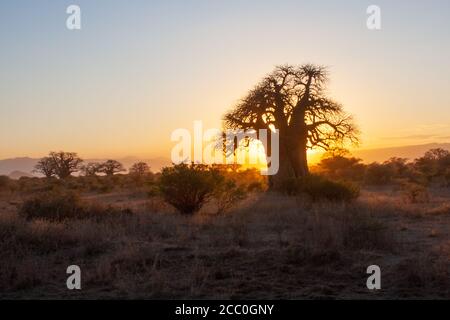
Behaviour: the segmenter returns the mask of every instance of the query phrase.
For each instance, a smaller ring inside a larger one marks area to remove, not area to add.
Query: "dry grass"
[[[68,220],[57,222],[38,220],[26,221],[18,216],[16,206],[20,201],[15,198],[0,199],[0,298],[169,298],[262,298],[287,299],[342,298],[449,298],[448,284],[450,251],[448,201],[445,196],[438,196],[427,203],[403,203],[400,194],[378,190],[364,192],[360,200],[352,204],[310,203],[301,198],[287,197],[269,193],[254,195],[232,212],[219,216],[213,214],[214,208],[206,207],[195,217],[185,217],[177,214],[157,198],[149,199],[139,195],[121,194],[89,195],[84,200],[133,210],[133,214],[102,219]],[[70,291],[65,288],[66,266],[78,264],[82,270],[82,291]],[[382,291],[372,292],[366,289],[366,268],[374,263],[382,268]]]

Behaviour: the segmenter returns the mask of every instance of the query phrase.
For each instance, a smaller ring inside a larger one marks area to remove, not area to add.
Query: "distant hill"
[[[404,146],[398,147],[382,148],[362,150],[356,150],[352,151],[353,156],[363,159],[363,161],[367,163],[372,162],[382,162],[392,157],[406,158],[409,160],[413,160],[424,155],[427,151],[431,149],[440,148],[445,149],[450,151],[450,143],[432,143],[430,144],[418,145]]]
[[[364,149],[359,149],[351,150],[351,155],[357,158],[362,159],[364,163],[379,162],[383,162],[393,157],[405,158],[411,161],[417,158],[422,157],[425,153],[431,149],[441,148],[450,151],[450,143],[429,143],[431,144],[415,145],[405,146],[384,148]],[[317,152],[308,156],[308,160],[310,164],[318,163],[322,159],[324,152]]]
[[[17,170],[12,172],[8,175],[10,179],[18,180],[19,179],[23,177],[34,177],[33,175],[25,172],[19,171],[18,172]]]
[[[24,173],[31,174],[32,171],[38,160],[39,159],[35,159],[26,157],[22,157],[20,158],[16,158],[10,159],[0,160],[0,175],[8,175],[9,177],[9,174],[15,171],[19,171]]]
[[[36,158],[22,157],[20,158],[15,158],[0,160],[0,175],[5,175],[9,176],[11,172],[12,173],[16,171],[23,175],[31,175],[34,168],[39,159]],[[155,172],[160,171],[162,167],[170,165],[171,163],[170,159],[165,158],[161,157],[146,159],[142,159],[137,157],[123,157],[125,158],[115,159],[120,162],[127,168],[131,167],[134,163],[142,161],[147,163],[151,168],[151,170]],[[85,159],[85,162],[102,162],[108,159]]]
[[[353,156],[363,159],[364,162],[368,163],[376,161],[378,162],[382,162],[392,157],[398,157],[405,158],[412,160],[422,156],[428,150],[436,148],[442,148],[450,151],[450,143],[430,143],[432,144],[415,145],[395,147],[385,148],[369,149],[353,150],[352,152]],[[10,175],[10,173],[14,173],[16,175],[31,175],[32,171],[38,160],[33,158],[24,157],[18,158],[0,160],[0,175]],[[122,163],[126,168],[130,168],[132,164],[142,161],[148,163],[153,172],[160,171],[162,167],[170,165],[171,163],[170,159],[162,157],[143,159],[136,157],[124,157],[124,158],[115,159]],[[319,160],[321,155],[319,153],[310,158],[311,162],[315,162]],[[85,162],[102,162],[107,159],[85,159]]]

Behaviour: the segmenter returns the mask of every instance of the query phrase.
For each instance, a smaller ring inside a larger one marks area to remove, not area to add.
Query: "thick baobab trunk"
[[[296,109],[292,117],[291,124],[287,131],[287,136],[289,155],[291,161],[291,165],[294,171],[295,178],[301,178],[307,176],[309,173],[307,159],[307,152],[308,130],[306,123],[305,116],[306,105],[308,104],[308,98],[309,94],[305,94],[305,95],[298,105],[298,109]]]
[[[279,167],[277,174],[269,177],[270,188],[275,190],[282,188],[286,180],[292,178],[301,178],[307,176],[309,173],[307,158],[307,139],[306,134],[299,135],[290,135],[292,136],[282,137],[280,140]]]
[[[294,170],[295,176],[297,178],[304,177],[309,174],[308,164],[307,159],[307,141],[306,137],[301,137],[294,140],[292,147],[290,151],[291,164]]]
[[[289,154],[288,147],[285,142],[284,143],[281,139],[280,143],[279,154],[279,168],[278,172],[274,175],[269,176],[269,186],[271,190],[277,190],[282,188],[286,180],[287,179],[295,176],[295,173],[291,163],[291,160]]]
[[[293,168],[295,177],[300,178],[304,177],[309,174],[307,159],[307,140],[308,132],[305,123],[299,121],[295,124],[294,124],[289,128],[287,140],[288,142],[288,150],[292,168]]]

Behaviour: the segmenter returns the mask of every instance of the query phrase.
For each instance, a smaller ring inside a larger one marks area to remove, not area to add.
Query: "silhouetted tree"
[[[43,174],[46,178],[48,178],[52,177],[55,173],[55,164],[52,158],[50,157],[45,157],[41,159],[40,159],[36,165],[35,164],[35,169],[32,171],[34,172]]]
[[[403,185],[408,182],[411,182],[417,180],[412,169],[411,163],[408,163],[406,158],[393,157],[388,160],[381,163],[375,162],[370,164],[366,166],[365,175],[365,182],[368,184],[375,185],[398,184]]]
[[[360,162],[363,160],[353,157],[349,157],[338,155],[324,158],[317,164],[317,171],[322,174],[329,178],[336,180],[340,180],[359,181],[363,179],[365,170],[365,165]]]
[[[370,185],[383,185],[391,183],[392,181],[393,176],[391,168],[387,165],[378,163],[379,162],[374,162],[368,165],[367,165],[365,173],[365,182]]]
[[[107,160],[107,161],[101,164],[100,167],[99,172],[101,172],[107,175],[107,176],[111,176],[117,173],[126,171],[122,164],[119,162],[115,160]]]
[[[410,168],[408,164],[408,159],[406,158],[393,157],[383,163],[386,166],[388,166],[393,177],[398,178],[405,178],[410,176],[411,175],[410,170]]]
[[[64,179],[68,177],[73,173],[78,171],[83,160],[79,157],[78,157],[77,153],[59,151],[61,152],[50,152],[49,157],[54,169],[55,174],[61,179]]]
[[[280,131],[280,167],[277,175],[271,178],[273,187],[287,177],[303,177],[309,174],[307,160],[307,149],[316,148],[328,149],[347,142],[357,142],[357,131],[351,117],[345,113],[342,106],[325,95],[325,90],[328,80],[326,68],[318,66],[307,64],[296,67],[287,65],[278,67],[261,81],[238,105],[224,116],[225,128],[249,130],[270,129],[274,127]]]
[[[82,170],[83,175],[88,176],[94,176],[101,172],[101,164],[93,162],[89,162],[88,164],[81,167],[81,172]]]
[[[425,153],[423,157],[419,158],[414,161],[414,166],[417,171],[421,174],[430,182],[434,178],[439,177],[443,177],[444,180],[449,172],[450,164],[450,152],[440,148],[432,149]]]
[[[133,164],[129,170],[130,174],[140,176],[144,176],[150,173],[150,168],[147,163],[143,162],[140,162]]]

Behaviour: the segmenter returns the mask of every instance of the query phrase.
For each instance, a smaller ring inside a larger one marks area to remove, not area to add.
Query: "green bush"
[[[359,195],[359,188],[356,186],[348,183],[333,181],[327,179],[321,176],[315,175],[309,175],[301,179],[292,178],[286,179],[282,185],[282,191],[289,195],[307,194],[313,201],[323,200],[334,201],[343,201],[347,202],[356,199]]]
[[[28,220],[34,219],[57,220],[62,220],[66,217],[72,217],[79,216],[82,210],[79,197],[74,193],[47,192],[33,198],[26,200],[19,209],[19,214]]]
[[[301,180],[300,189],[311,197],[313,201],[324,199],[331,201],[350,201],[357,198],[359,195],[359,188],[349,183],[339,182],[329,180],[320,176],[313,175],[309,175]]]
[[[384,164],[380,164],[375,162],[370,164],[366,167],[365,178],[365,183],[369,185],[386,185],[391,183],[394,176],[394,172],[390,166]]]
[[[192,214],[199,211],[206,202],[212,195],[215,189],[216,180],[217,176],[210,171],[208,166],[199,164],[181,164],[170,167],[166,167],[162,169],[159,181],[159,189],[165,201],[170,204],[183,214]]]
[[[119,210],[112,207],[106,207],[98,205],[90,205],[83,203],[77,194],[73,192],[55,192],[54,191],[40,194],[33,198],[26,200],[19,209],[19,215],[28,220],[39,219],[62,222],[67,219],[87,219],[91,218],[98,219],[115,216],[119,216],[125,214],[129,214],[131,210]]]

